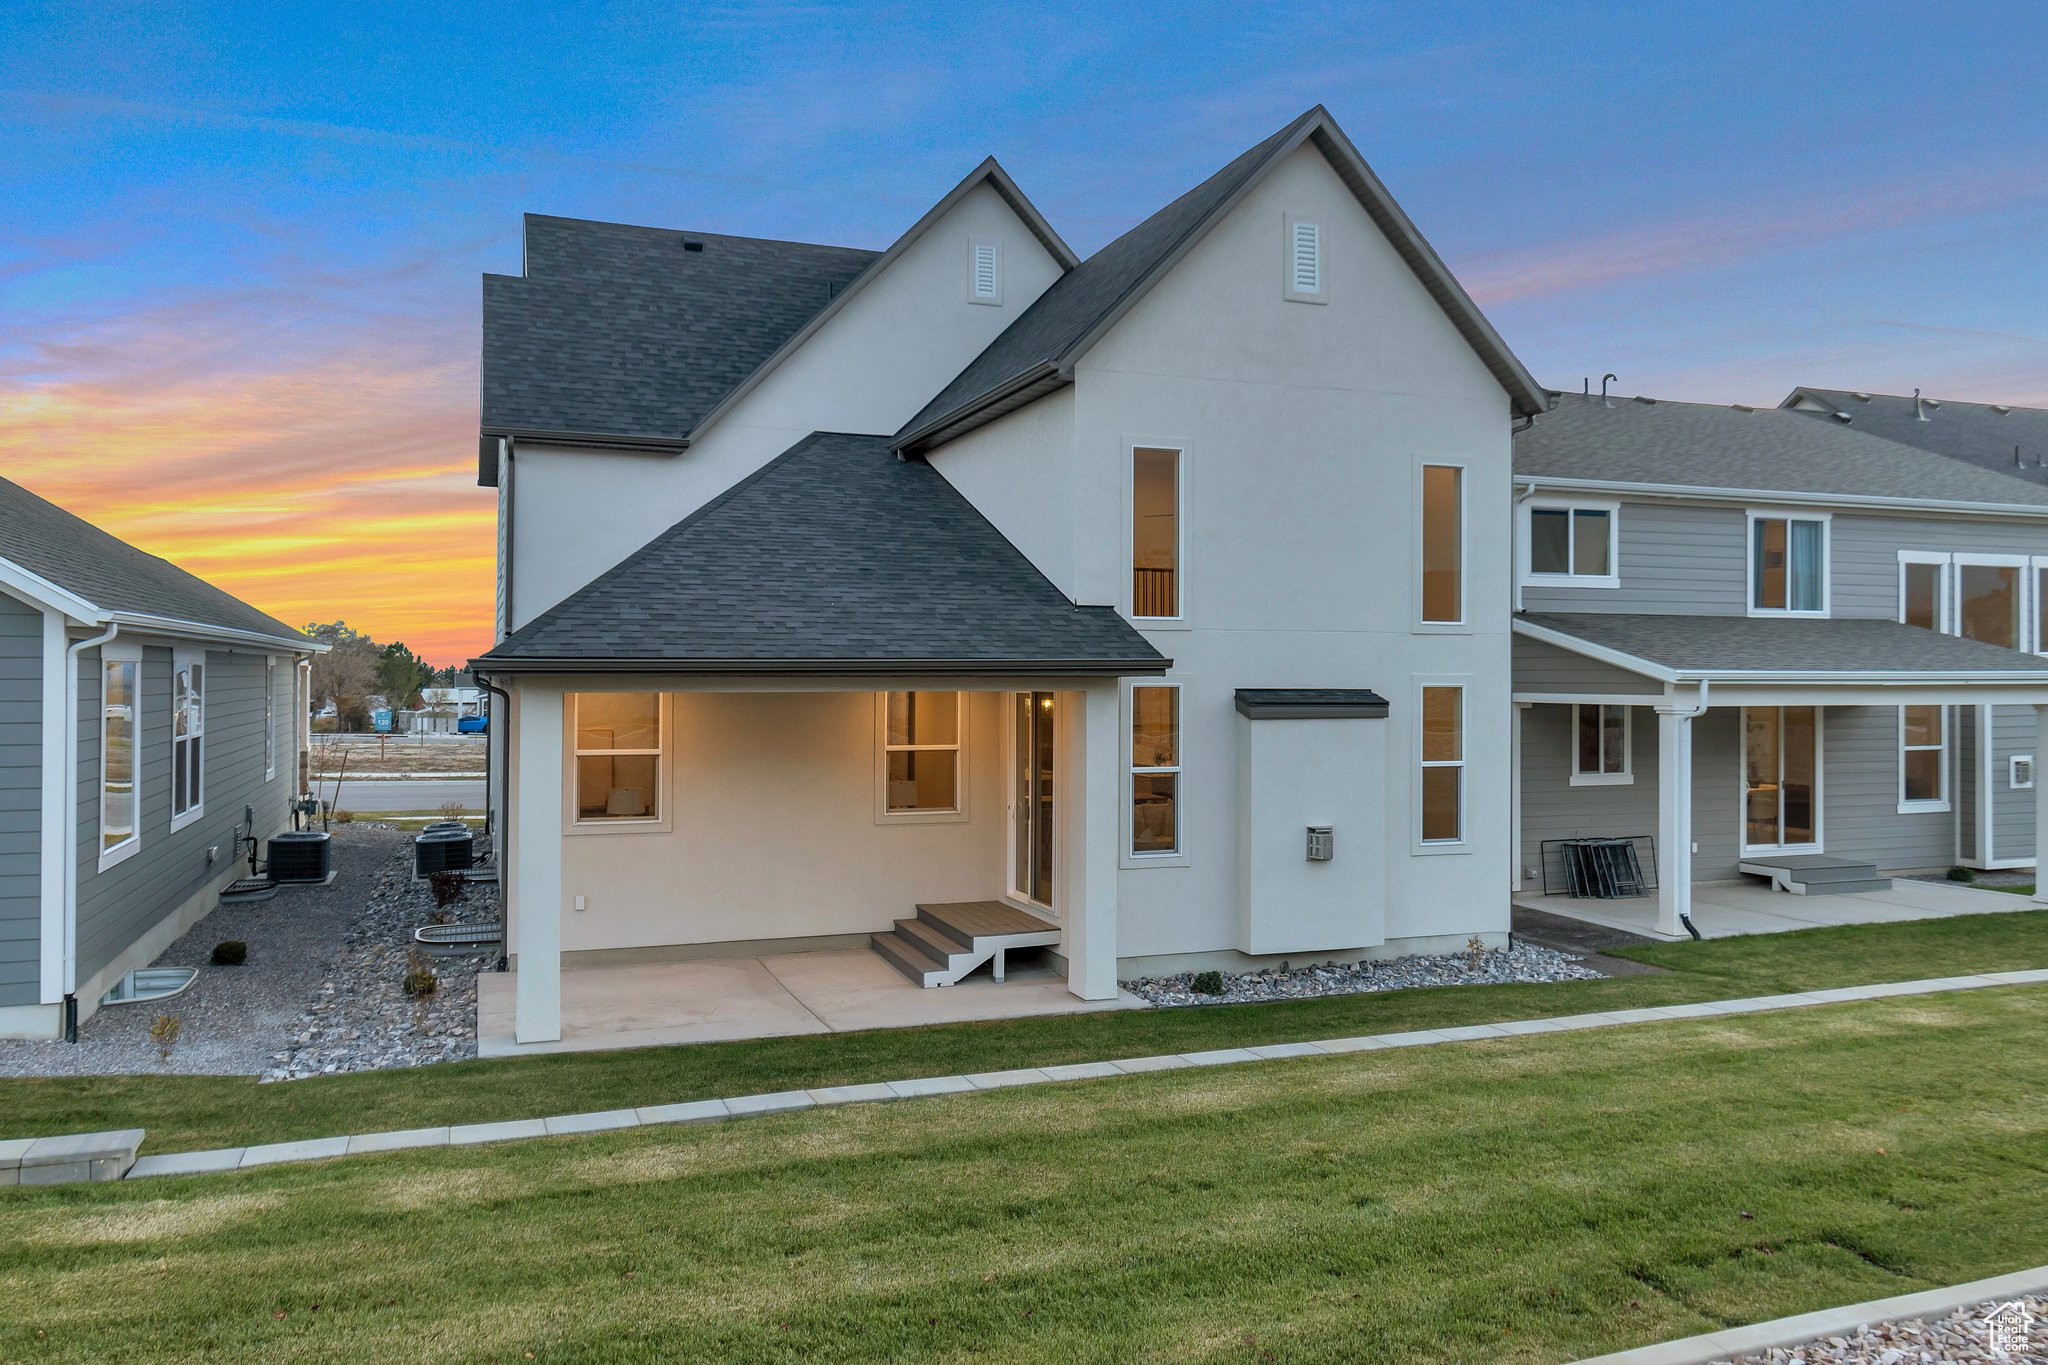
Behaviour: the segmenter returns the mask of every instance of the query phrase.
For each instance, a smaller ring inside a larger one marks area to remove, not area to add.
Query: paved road
[[[398,811],[437,811],[442,804],[451,801],[463,802],[470,814],[481,814],[485,804],[485,782],[480,779],[385,780],[348,778],[342,782],[339,803],[340,808],[363,814]],[[317,783],[317,794],[324,800],[332,799],[335,786],[331,777]]]

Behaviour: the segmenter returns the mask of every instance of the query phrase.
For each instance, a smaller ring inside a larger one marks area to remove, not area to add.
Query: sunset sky
[[[1089,252],[1311,104],[1325,102],[1538,378],[1560,388],[1615,370],[1623,393],[1773,403],[1794,383],[2048,404],[2048,10],[2032,5],[1161,5],[1150,18],[1104,4],[890,7],[781,4],[391,5],[17,3],[0,8],[0,472],[294,623],[337,618],[449,664],[488,646],[494,497],[474,484],[479,273],[517,271],[523,210],[882,248],[982,157],[993,152],[1080,252]]]

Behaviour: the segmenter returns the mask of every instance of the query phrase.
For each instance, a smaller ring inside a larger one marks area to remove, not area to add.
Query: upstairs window
[[[1425,465],[1422,469],[1422,498],[1420,534],[1421,620],[1426,624],[1459,625],[1465,620],[1462,581],[1464,550],[1464,505],[1461,466]]]
[[[1000,243],[992,241],[975,241],[971,243],[970,262],[969,301],[980,304],[999,305],[1002,301]]]
[[[957,692],[925,692],[895,691],[883,694],[881,719],[883,779],[883,813],[886,817],[959,816],[963,811],[962,739],[964,732],[964,694]]]
[[[1319,224],[1289,216],[1286,220],[1286,276],[1284,294],[1287,300],[1322,304],[1325,300],[1325,273],[1322,249],[1323,241]]]
[[[1947,589],[1948,555],[1900,551],[1900,619],[1904,624],[1941,633],[1947,629]]]
[[[1526,581],[1558,586],[1617,586],[1617,504],[1574,504],[1533,503],[1528,510]]]
[[[1959,555],[1954,559],[1957,585],[1957,631],[1962,637],[2015,650],[2023,648],[2022,576],[2026,560],[2016,556],[1984,556],[1972,559]]]
[[[1132,495],[1132,598],[1134,619],[1177,620],[1182,614],[1180,567],[1182,555],[1182,452],[1177,449],[1138,447],[1133,450]]]
[[[1799,517],[1751,513],[1750,602],[1752,615],[1770,613],[1825,615],[1827,611],[1827,519],[1818,517]]]
[[[206,666],[202,654],[179,651],[175,656],[173,685],[172,826],[175,830],[202,813]]]
[[[661,694],[649,692],[572,694],[568,700],[574,724],[574,819],[577,824],[602,825],[652,824],[662,819],[662,767],[664,731]]]

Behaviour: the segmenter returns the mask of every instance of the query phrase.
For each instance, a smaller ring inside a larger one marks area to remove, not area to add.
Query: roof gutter
[[[481,436],[509,439],[533,444],[643,452],[653,454],[678,454],[690,446],[689,438],[608,433],[592,433],[558,429],[536,429],[485,425],[480,428]]]
[[[282,637],[151,614],[124,612],[107,612],[88,624],[113,623],[146,633],[158,633],[212,642],[281,648],[300,653],[326,653],[330,646],[303,636]]]
[[[1064,383],[1071,383],[1072,375],[1056,360],[1040,363],[985,394],[964,408],[953,409],[923,426],[903,435],[891,443],[891,449],[902,455],[919,453],[939,435],[1023,390],[1054,376]]]
[[[1917,512],[1933,511],[1967,515],[1992,515],[2031,519],[2048,519],[2048,505],[1923,499],[1674,484],[1640,483],[1609,480],[1516,474],[1516,481],[1557,491],[1626,494],[1640,497],[1741,502],[1751,504],[1789,505]]]

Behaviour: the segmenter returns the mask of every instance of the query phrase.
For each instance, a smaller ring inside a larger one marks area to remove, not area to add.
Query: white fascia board
[[[1573,653],[1667,684],[1678,682],[1685,675],[1652,661],[1517,618],[1513,623],[1514,633],[1561,648]]]
[[[100,609],[96,605],[6,558],[0,558],[0,586],[44,611],[57,610],[76,620],[96,625],[101,619]]]
[[[330,646],[303,637],[290,638],[143,613],[113,612],[103,614],[101,621],[115,623],[141,632],[201,641],[259,646],[307,655],[329,652]]]
[[[1768,505],[1964,515],[1992,515],[2023,519],[2048,519],[2048,505],[1987,503],[1755,489],[1686,485],[1635,483],[1607,480],[1516,474],[1515,481],[1534,490],[1598,493],[1646,498],[1743,503],[1746,507]]]

